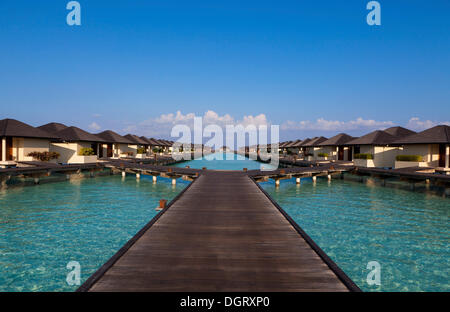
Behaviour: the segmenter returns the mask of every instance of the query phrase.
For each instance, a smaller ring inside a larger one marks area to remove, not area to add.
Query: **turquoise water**
[[[160,198],[164,198],[170,200],[189,184],[179,179],[176,186],[172,186],[169,179],[159,178],[157,184],[153,184],[149,178],[143,175],[139,182],[132,176],[128,176],[124,179],[118,176],[109,176],[68,182],[60,182],[7,190],[0,193],[0,291],[73,291],[79,286],[69,286],[66,281],[66,277],[70,270],[65,267],[69,261],[79,261],[81,268],[81,283],[85,280],[103,264],[157,213],[154,208],[158,206]]]
[[[314,185],[310,179],[302,180],[302,186],[297,186],[294,180],[283,180],[279,189],[272,182],[260,183],[284,209],[344,271],[365,291],[450,291],[449,276],[450,208],[449,199],[401,190],[367,185],[344,180],[334,180],[330,183],[320,178]],[[0,193],[0,291],[73,291],[79,286],[69,286],[66,282],[66,277],[70,270],[65,267],[69,261],[78,261],[81,266],[81,283],[104,263],[157,213],[154,209],[161,198],[170,200],[189,184],[179,179],[176,186],[172,186],[169,179],[158,178],[158,184],[153,184],[148,176],[142,176],[140,182],[133,177],[108,176],[69,182],[50,183],[37,186],[11,189]],[[260,163],[230,153],[236,160],[220,160],[209,154],[205,159],[181,163],[176,166],[225,170],[260,169]],[[366,269],[368,261],[378,261],[381,266],[381,286],[371,286],[366,283],[366,277],[370,270]]]
[[[297,186],[294,180],[284,180],[277,189],[272,181],[260,184],[305,231],[363,291],[450,291],[450,244],[450,200],[426,194],[375,186],[370,186],[360,183],[342,180],[333,180],[329,183],[323,179],[318,179],[315,185],[311,179],[303,180],[301,186]],[[366,268],[369,261],[377,261],[381,266],[381,286],[369,285],[366,280],[370,270]]]
[[[243,168],[247,168],[248,170],[273,169],[276,167],[269,164],[261,163],[247,158],[241,155],[237,155],[233,153],[213,153],[200,158],[185,162],[176,164],[173,166],[180,167],[190,166],[190,168],[201,169],[205,166],[207,169],[222,170],[243,170]]]

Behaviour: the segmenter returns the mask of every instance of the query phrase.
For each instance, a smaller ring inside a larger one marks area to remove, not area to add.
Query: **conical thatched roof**
[[[450,126],[444,125],[439,125],[434,127],[412,135],[404,137],[395,141],[394,144],[450,144]]]
[[[341,133],[329,139],[322,142],[323,143],[317,144],[320,146],[336,146],[343,145],[348,142],[352,140],[356,139],[356,138],[344,133]]]
[[[131,134],[128,134],[124,136],[124,137],[129,140],[136,144],[141,145],[148,145],[148,143],[139,137],[135,135]]]
[[[400,138],[411,135],[417,133],[413,131],[399,126],[395,126],[397,127],[391,127],[387,129],[383,130],[385,132],[394,136],[395,137]]]
[[[319,144],[327,140],[327,138],[322,136],[320,137],[318,137],[304,144],[302,142],[302,146],[307,147],[312,147],[319,146]]]
[[[390,144],[397,139],[396,137],[392,135],[381,130],[377,130],[358,138],[350,141],[345,144],[346,145],[386,145]]]
[[[108,143],[116,143],[129,144],[133,144],[133,142],[126,138],[110,130],[107,130],[97,134],[95,135],[98,136]]]
[[[45,131],[49,133],[53,134],[66,128],[67,128],[67,126],[61,123],[52,122],[38,127],[37,128]]]
[[[73,127],[67,127],[64,129],[55,133],[55,135],[59,137],[62,140],[68,142],[77,142],[81,141],[86,142],[104,142],[106,141],[101,138],[93,134],[87,132],[79,128],[75,127],[71,126]]]
[[[53,139],[57,139],[57,136],[41,129],[34,127],[14,119],[4,119],[0,121],[0,137],[19,137],[36,138]]]

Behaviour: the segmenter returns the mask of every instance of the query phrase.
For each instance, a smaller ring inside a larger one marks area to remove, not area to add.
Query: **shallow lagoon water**
[[[309,179],[302,179],[302,186],[295,185],[295,180],[283,180],[277,189],[273,181],[260,184],[336,263],[365,291],[449,291],[450,259],[450,203],[448,199],[396,189],[374,186],[343,180],[334,180],[330,183],[320,177],[315,184]],[[189,184],[179,179],[176,186],[172,186],[169,179],[158,178],[158,184],[153,184],[150,177],[144,176],[138,182],[133,175],[123,179],[117,175],[69,182],[52,183],[30,187],[11,189],[0,193],[0,291],[73,291],[79,286],[70,286],[65,282],[69,270],[65,267],[69,261],[78,261],[81,266],[81,283],[85,280],[104,263],[157,213],[154,209],[161,198],[170,200]],[[260,169],[260,163],[237,156],[235,160],[211,160],[212,154],[206,159],[180,163],[179,167],[203,168],[225,170]],[[366,267],[369,261],[378,261],[381,266],[381,286],[369,286],[365,280],[369,271]]]
[[[140,182],[133,176],[128,176],[124,179],[118,176],[109,176],[65,182],[51,183],[36,186],[12,189],[0,193],[0,291],[74,291],[78,286],[69,286],[66,281],[66,277],[70,270],[65,267],[69,261],[79,261],[81,268],[81,283],[85,280],[103,264],[137,232],[157,214],[155,210],[161,198],[172,199],[189,183],[179,179],[177,186],[172,186],[169,179],[160,178],[154,185],[149,177],[141,176]]]
[[[309,179],[302,179],[301,186],[296,185],[295,180],[283,180],[277,189],[272,181],[260,184],[305,231],[363,291],[450,291],[450,200],[432,195],[377,186],[370,186],[361,183],[342,180],[329,181],[319,178],[315,184]],[[368,261],[377,261],[381,266],[381,286],[367,284],[367,275],[370,271],[367,267]]]
[[[275,168],[272,164],[261,163],[247,158],[241,155],[236,154],[232,153],[213,153],[200,158],[176,164],[174,166],[178,167],[182,167],[189,166],[190,168],[201,169],[205,166],[207,169],[220,170],[243,170],[243,168],[247,168],[249,170],[271,169]]]

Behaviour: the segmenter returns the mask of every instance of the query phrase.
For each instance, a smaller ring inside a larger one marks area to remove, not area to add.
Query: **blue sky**
[[[281,139],[299,138],[316,134],[332,135],[342,131],[357,135],[375,128],[397,124],[418,129],[450,121],[450,1],[380,0],[382,26],[367,26],[366,0],[326,1],[123,1],[80,0],[83,25],[70,27],[66,23],[66,1],[1,0],[0,5],[0,71],[0,117],[18,119],[36,126],[55,120],[94,132],[106,129],[168,138],[170,126],[176,122],[177,110],[181,120],[193,114],[215,118],[220,122],[245,120],[282,125]]]

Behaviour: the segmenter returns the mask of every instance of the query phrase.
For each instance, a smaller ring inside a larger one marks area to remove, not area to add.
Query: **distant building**
[[[0,153],[2,162],[17,161],[31,161],[36,159],[28,155],[33,152],[50,152],[50,142],[57,139],[57,137],[45,131],[13,119],[4,119],[0,121],[0,138],[1,136]]]
[[[402,145],[398,155],[420,156],[421,161],[414,161],[414,158],[408,161],[396,161],[395,168],[419,166],[450,168],[450,126],[444,125],[439,125],[415,134],[409,135],[393,142],[396,144]]]

